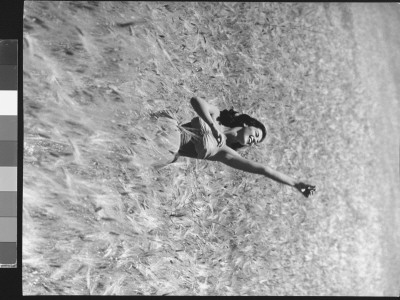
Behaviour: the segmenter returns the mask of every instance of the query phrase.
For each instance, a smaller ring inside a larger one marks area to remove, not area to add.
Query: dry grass
[[[376,165],[372,155],[374,103],[364,101],[365,94],[355,60],[357,51],[348,21],[349,8],[345,5],[270,3],[88,2],[25,2],[24,33],[24,109],[25,115],[23,247],[23,294],[159,295],[382,295],[383,275],[380,262],[380,224],[376,192],[369,189],[372,179],[370,173]],[[194,95],[202,96],[220,107],[232,107],[255,116],[267,125],[271,134],[266,142],[254,150],[241,152],[244,156],[267,164],[279,170],[317,185],[319,194],[307,200],[296,191],[255,175],[244,174],[219,164],[180,158],[177,163],[156,170],[149,167],[157,160],[159,150],[151,140],[153,124],[148,117],[149,112],[165,108],[174,110],[181,121],[188,121],[194,114],[187,100]]]

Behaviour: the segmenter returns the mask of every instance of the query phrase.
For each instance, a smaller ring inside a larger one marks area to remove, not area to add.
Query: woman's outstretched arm
[[[235,151],[226,146],[210,159],[214,160],[219,161],[233,168],[252,173],[257,174],[263,175],[278,182],[291,186],[295,186],[298,182],[294,179],[280,172],[256,162],[246,159],[241,156]]]
[[[280,183],[288,185],[294,187],[304,194],[303,195],[307,197],[315,192],[315,186],[307,185],[280,172],[256,162],[251,161],[240,156],[237,152],[230,148],[225,145],[218,153],[211,158],[209,158],[210,160],[219,161],[231,167],[248,172],[263,175],[271,179]]]

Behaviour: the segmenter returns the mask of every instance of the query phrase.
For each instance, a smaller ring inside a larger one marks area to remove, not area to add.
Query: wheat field
[[[390,75],[386,57],[391,49],[382,51],[383,16],[392,22],[400,13],[395,3],[378,6],[373,4],[194,2],[24,2],[23,80],[24,94],[23,258],[23,295],[334,295],[399,295],[399,215],[397,178],[399,162],[395,161],[398,141],[389,137],[398,135],[395,81]],[[233,107],[262,121],[270,133],[266,141],[253,149],[240,152],[244,157],[264,163],[285,173],[316,185],[318,194],[307,199],[295,190],[259,176],[236,171],[222,164],[185,158],[161,168],[152,168],[162,150],[154,144],[150,112],[169,108],[183,123],[196,115],[188,102],[192,96],[199,96],[222,109]],[[365,14],[376,17],[377,25],[371,25],[362,18]],[[399,42],[399,35],[386,33],[393,42]],[[389,135],[378,134],[384,130],[393,130]],[[375,80],[385,80],[385,89]],[[377,101],[384,94],[385,103]]]

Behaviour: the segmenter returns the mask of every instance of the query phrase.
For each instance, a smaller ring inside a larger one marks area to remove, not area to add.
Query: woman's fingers
[[[312,186],[312,185],[305,184],[301,182],[295,186],[305,197],[309,197],[309,195],[313,195],[316,191],[316,186]]]
[[[221,134],[220,135],[220,141],[219,146],[222,147],[225,143],[226,139],[225,135]]]
[[[316,189],[316,188],[317,187],[313,186],[309,185],[311,186],[307,186],[307,195],[306,197],[310,196],[308,195],[313,195],[315,193]]]
[[[224,145],[226,139],[225,135],[221,134],[218,130],[216,134],[217,135],[216,139],[218,147],[220,147]]]
[[[222,134],[221,133],[218,128],[217,129],[215,125],[211,127],[212,133],[214,137],[217,142],[217,146],[220,147],[223,145],[224,139],[224,135]]]

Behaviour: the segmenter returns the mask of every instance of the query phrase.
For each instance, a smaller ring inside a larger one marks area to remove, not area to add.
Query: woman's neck
[[[221,125],[222,129],[223,129],[223,133],[224,133],[227,139],[227,144],[232,144],[236,142],[237,133],[240,129],[240,127],[231,128],[223,125]]]

